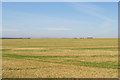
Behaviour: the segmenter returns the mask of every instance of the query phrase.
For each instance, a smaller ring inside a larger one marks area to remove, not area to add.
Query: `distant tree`
[[[73,38],[76,39],[78,38]]]
[[[79,39],[83,39],[85,38],[81,38]]]

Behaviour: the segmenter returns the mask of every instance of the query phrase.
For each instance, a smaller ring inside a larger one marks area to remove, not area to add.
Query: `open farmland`
[[[118,76],[118,39],[112,38],[107,38],[105,39],[3,39],[2,42],[2,68],[3,68],[2,71],[3,78],[117,78]]]

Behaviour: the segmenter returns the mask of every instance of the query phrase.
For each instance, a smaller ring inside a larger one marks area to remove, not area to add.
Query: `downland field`
[[[99,39],[2,39],[2,77],[5,78],[118,78],[118,39],[116,38],[109,38],[101,39],[103,38]]]

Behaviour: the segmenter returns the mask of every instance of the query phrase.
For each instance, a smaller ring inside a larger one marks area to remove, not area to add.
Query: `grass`
[[[16,51],[24,51],[22,52],[27,51],[34,51],[45,52],[49,51],[50,50],[13,50]]]
[[[23,55],[11,54],[3,54],[3,57],[7,57],[18,58],[60,58],[73,57],[71,58],[76,57],[74,58],[79,57],[81,56],[35,56],[25,55],[27,56]]]
[[[101,63],[97,62],[89,62],[74,60],[67,60],[64,62],[60,62],[48,61],[42,60],[38,60],[36,61],[49,62],[54,63],[58,63],[62,64],[60,63],[65,64],[71,64],[81,66],[87,66],[92,67],[105,68],[109,68],[116,69],[119,67],[115,66],[116,64],[116,62],[109,61],[105,62],[99,62]],[[26,56],[22,55],[10,54],[7,54],[3,55],[3,57],[7,57],[18,58],[22,59],[23,58],[41,58],[39,59],[44,58],[64,58],[68,57],[66,58],[72,57],[70,58],[80,57],[78,56]],[[67,62],[73,62],[71,63],[65,63]],[[76,62],[78,63],[73,63]]]
[[[70,60],[66,60],[69,62],[79,62],[77,63],[70,63],[73,64],[80,66],[87,66],[92,67],[105,68],[109,68],[107,69],[111,68],[114,69],[118,69],[118,66],[116,66],[116,62],[109,61],[105,62],[88,62],[82,61]]]
[[[12,49],[1,49],[0,51],[7,51]]]
[[[108,38],[104,39],[3,39],[2,43],[3,47],[2,50],[3,62],[2,60],[3,65],[2,66],[3,74],[2,74],[4,78],[51,78],[117,78],[118,76],[118,71],[117,73],[118,67],[118,43],[117,38],[111,38],[107,39]]]
[[[90,56],[93,57],[118,57],[118,55],[92,55],[94,56]]]
[[[80,49],[87,50],[103,50],[110,49],[114,50],[112,49],[117,49],[119,47],[106,47],[102,48],[74,48],[70,50],[82,50]]]
[[[23,70],[20,68],[6,68],[9,70]]]

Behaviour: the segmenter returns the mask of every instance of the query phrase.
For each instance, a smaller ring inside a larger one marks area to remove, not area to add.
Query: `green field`
[[[105,39],[3,39],[2,42],[2,77],[5,78],[117,78],[118,76],[118,39],[116,38],[107,38]]]

